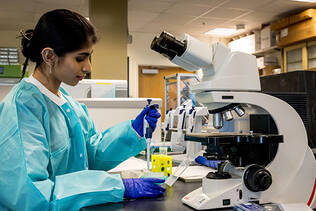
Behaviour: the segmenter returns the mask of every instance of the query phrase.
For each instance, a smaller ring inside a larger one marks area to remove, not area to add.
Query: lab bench
[[[201,182],[185,183],[181,181],[177,181],[172,187],[167,187],[165,194],[161,197],[155,198],[148,198],[133,200],[125,200],[119,203],[110,203],[99,205],[87,207],[80,209],[83,211],[99,211],[103,210],[116,211],[130,211],[135,210],[139,211],[143,210],[158,211],[191,211],[195,209],[183,204],[181,200],[185,195],[198,188],[201,187]],[[224,208],[215,210],[228,211],[234,210],[231,208]]]

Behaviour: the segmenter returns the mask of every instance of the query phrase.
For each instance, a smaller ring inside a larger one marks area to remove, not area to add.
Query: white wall
[[[128,44],[127,50],[128,48],[129,64],[129,86],[130,90],[129,91],[130,97],[138,97],[138,66],[143,65],[166,66],[176,66],[167,59],[158,53],[150,49],[151,42],[156,35],[149,33],[132,33],[132,44]]]
[[[147,33],[131,32],[132,38],[132,43],[128,45],[129,67],[129,86],[130,90],[129,91],[130,97],[138,97],[138,67],[143,65],[150,66],[177,66],[172,63],[165,57],[154,51],[150,49],[151,42],[155,36],[159,36],[159,34]],[[229,40],[225,39],[206,37],[202,37],[191,35],[203,42],[208,43],[221,42],[227,44]],[[174,35],[179,39],[182,35]]]

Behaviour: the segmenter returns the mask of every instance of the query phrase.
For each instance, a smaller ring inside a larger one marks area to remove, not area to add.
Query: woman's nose
[[[82,71],[85,73],[90,73],[92,68],[92,66],[89,60],[88,60],[84,66]]]

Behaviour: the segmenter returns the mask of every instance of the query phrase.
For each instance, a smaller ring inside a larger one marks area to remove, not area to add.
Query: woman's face
[[[53,74],[56,80],[63,82],[69,85],[75,86],[81,80],[86,76],[86,74],[91,72],[91,66],[90,57],[92,53],[93,49],[93,45],[91,43],[90,45],[79,50],[68,53],[61,57],[58,57],[58,61],[54,69]]]

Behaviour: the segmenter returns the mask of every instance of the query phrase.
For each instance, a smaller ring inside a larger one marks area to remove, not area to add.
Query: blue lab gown
[[[26,210],[79,210],[81,207],[98,204],[123,201],[124,186],[119,175],[113,175],[106,172],[128,158],[137,154],[145,148],[145,139],[140,137],[131,126],[131,121],[124,122],[108,129],[102,133],[98,133],[92,121],[88,115],[86,106],[75,101],[63,90],[61,90],[68,102],[60,106],[51,101],[47,96],[42,94],[36,86],[24,80],[17,84],[0,104],[0,210],[10,209],[19,211]],[[104,116],[104,118],[116,118],[109,116]]]

